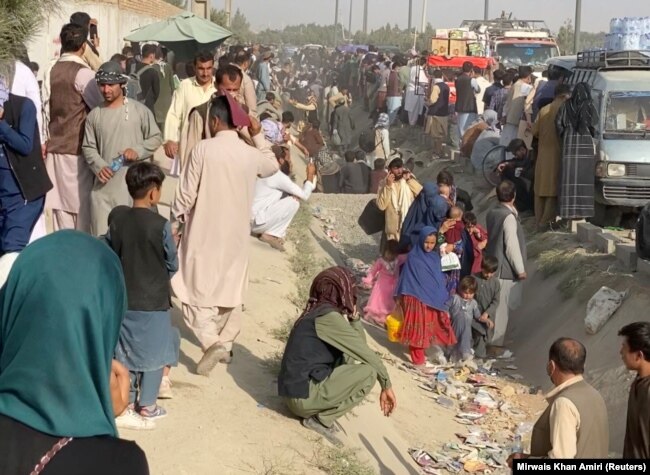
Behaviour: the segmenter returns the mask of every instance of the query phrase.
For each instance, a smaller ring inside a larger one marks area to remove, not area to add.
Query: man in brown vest
[[[47,151],[46,166],[54,188],[47,194],[45,207],[52,210],[54,230],[67,229],[75,229],[88,232],[90,230],[89,209],[90,191],[93,185],[94,175],[80,154],[86,118],[90,110],[104,101],[95,82],[95,74],[82,59],[86,46],[86,31],[81,25],[69,24],[63,26],[60,36],[62,55],[50,70],[46,88],[48,93],[45,110],[47,130]]]
[[[578,341],[570,338],[560,338],[553,343],[550,349],[547,373],[555,387],[546,397],[549,405],[536,422],[533,428],[530,454],[514,453],[508,461],[511,466],[514,459],[537,458],[568,459],[603,459],[608,457],[609,430],[606,406],[601,394],[583,379],[586,351],[584,345]]]

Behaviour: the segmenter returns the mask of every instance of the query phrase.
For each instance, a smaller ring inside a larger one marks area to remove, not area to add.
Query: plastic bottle
[[[113,172],[117,172],[123,166],[124,162],[124,157],[123,155],[119,155],[119,156],[113,159],[110,168]]]
[[[523,437],[519,434],[514,435],[514,439],[513,443],[511,447],[511,452],[512,454],[519,453],[523,453],[522,438]]]

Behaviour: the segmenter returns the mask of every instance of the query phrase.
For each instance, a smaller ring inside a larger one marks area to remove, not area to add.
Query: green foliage
[[[557,35],[557,42],[561,52],[561,54],[575,54],[574,47],[575,29],[571,19],[567,19],[560,28]],[[593,48],[601,48],[604,46],[605,32],[594,33],[582,32],[580,34],[580,39],[579,50],[582,51]]]
[[[224,10],[219,10],[212,8],[210,11],[210,21],[222,27],[228,28],[227,23],[228,23],[227,12]]]
[[[164,0],[165,2],[170,4],[179,8],[184,8],[186,0]]]
[[[58,0],[0,0],[0,63],[5,63],[3,69],[23,53],[27,44],[40,30],[49,14],[55,14],[61,9]]]

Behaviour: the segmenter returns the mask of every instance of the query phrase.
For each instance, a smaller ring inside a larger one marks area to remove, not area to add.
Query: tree
[[[218,10],[211,7],[210,14],[210,21],[216,24],[225,28],[229,28],[227,26],[228,21],[227,14],[226,10]]]
[[[163,0],[166,2],[170,4],[179,8],[184,8],[187,0]]]
[[[575,29],[571,19],[567,19],[559,29],[556,40],[562,54],[575,54],[574,47]],[[603,48],[606,33],[604,32],[593,33],[585,32],[581,32],[579,48],[580,51],[597,48]]]
[[[230,30],[237,41],[241,43],[247,43],[254,40],[254,35],[250,29],[250,25],[244,14],[238,9],[237,9],[234,15],[231,20]]]

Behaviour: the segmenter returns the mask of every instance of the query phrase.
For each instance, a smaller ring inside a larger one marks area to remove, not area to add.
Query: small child
[[[463,210],[458,206],[452,206],[448,213],[448,219],[455,223],[444,235],[446,243],[445,250],[446,253],[454,252],[462,263],[464,251],[463,240],[463,235],[465,228],[463,221]],[[456,292],[461,274],[461,270],[453,270],[447,272],[447,289],[452,297]]]
[[[449,311],[451,318],[451,323],[456,337],[457,343],[454,347],[450,348],[450,357],[456,361],[467,361],[473,359],[472,342],[472,325],[474,321],[478,321],[481,315],[478,304],[475,299],[478,285],[476,279],[472,276],[465,276],[460,282],[458,286],[457,293],[453,296]]]
[[[131,379],[130,404],[126,412],[115,420],[118,428],[139,429],[152,429],[155,425],[152,420],[166,416],[166,410],[156,404],[165,366],[177,365],[180,340],[179,332],[172,327],[170,312],[171,305],[170,278],[178,269],[177,253],[169,221],[151,210],[160,201],[161,189],[165,175],[158,165],[142,161],[130,166],[126,174],[127,188],[133,200],[133,207],[119,206],[111,211],[108,219],[109,229],[104,238],[120,259],[123,268],[127,293],[128,304],[115,353],[116,359],[129,369]]]
[[[394,292],[399,276],[399,267],[406,260],[406,255],[398,256],[398,242],[395,240],[389,240],[386,244],[386,248],[381,257],[373,265],[362,282],[367,288],[373,288],[367,304],[364,310],[364,318],[381,326],[385,326],[386,317],[394,311],[395,305]]]
[[[480,358],[487,357],[486,350],[489,332],[495,325],[494,320],[500,297],[500,284],[499,279],[495,276],[499,265],[498,259],[492,256],[484,256],[482,260],[482,267],[479,273],[474,274],[478,287],[476,298],[481,315],[478,321],[473,322],[472,329],[473,348],[476,356]]]
[[[468,212],[463,215],[463,220],[465,227],[471,238],[473,251],[473,260],[471,272],[473,274],[480,272],[482,268],[483,251],[487,245],[488,241],[488,235],[486,230],[482,226],[478,224],[476,215],[472,212]]]
[[[400,301],[404,316],[400,339],[403,344],[408,345],[412,363],[419,369],[428,370],[432,365],[427,362],[426,351],[431,345],[450,346],[457,342],[449,318],[449,295],[446,289],[446,279],[442,270],[440,253],[438,247],[440,242],[435,227],[424,227],[420,232],[417,244],[411,249],[401,270],[396,293]]]
[[[448,218],[455,221],[455,225],[445,233],[445,237],[447,244],[453,247],[460,241],[462,240],[462,234],[465,228],[463,220],[463,210],[458,206],[452,206],[448,213]]]

